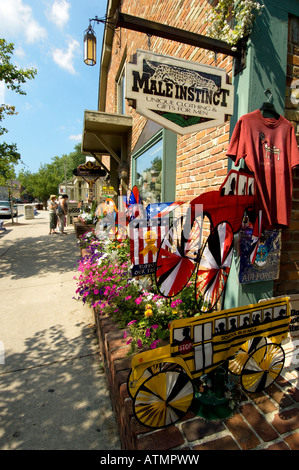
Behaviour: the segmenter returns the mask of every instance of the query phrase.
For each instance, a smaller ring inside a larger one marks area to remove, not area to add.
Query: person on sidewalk
[[[67,213],[68,204],[67,203],[68,196],[65,194],[63,194],[60,199],[59,205],[58,207],[59,227],[59,232],[61,235],[66,234],[67,234],[64,230],[66,217]]]
[[[51,195],[50,198],[48,206],[49,214],[49,220],[50,228],[49,235],[54,234],[57,223],[57,211],[58,205],[56,201],[56,195]]]

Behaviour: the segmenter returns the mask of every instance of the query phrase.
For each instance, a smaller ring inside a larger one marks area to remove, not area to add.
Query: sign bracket
[[[236,46],[232,46],[224,41],[212,38],[189,31],[176,28],[168,25],[137,17],[124,13],[118,10],[115,16],[115,27],[124,28],[151,35],[201,48],[231,56],[235,59],[234,68],[234,75],[236,75],[246,68],[246,46],[248,38],[247,37],[240,40]]]

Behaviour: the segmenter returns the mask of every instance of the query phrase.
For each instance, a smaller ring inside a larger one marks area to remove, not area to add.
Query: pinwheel
[[[191,277],[196,265],[197,258],[201,241],[201,228],[197,221],[193,222],[190,232],[185,237],[184,230],[184,224],[185,218],[182,217],[174,221],[170,229],[167,233],[162,242],[158,253],[156,265],[156,284],[159,291],[164,297],[172,297],[178,294],[186,285]]]
[[[193,383],[183,369],[179,370],[162,370],[156,374],[152,375],[142,383],[138,389],[133,401],[133,406],[136,418],[142,424],[152,428],[161,428],[169,426],[180,420],[187,412],[194,398],[194,390]]]
[[[248,358],[241,372],[241,383],[243,387],[247,392],[258,393],[271,385],[278,377],[284,365],[285,355],[283,348],[278,344],[270,343],[257,348]]]
[[[204,312],[210,311],[214,307],[225,288],[231,265],[233,250],[233,240],[234,234],[231,226],[227,221],[219,224],[213,229],[204,246],[197,270],[196,279],[196,298],[198,302],[200,310]]]
[[[157,258],[156,269],[156,282],[159,292],[166,297],[172,297],[178,294],[188,283],[197,266],[195,291],[196,299],[200,311],[207,312],[213,309],[225,289],[232,261],[234,236],[242,227],[244,217],[246,213],[248,218],[255,218],[256,201],[254,179],[252,175],[241,171],[231,170],[225,179],[219,190],[207,192],[192,200],[185,219],[175,220],[162,242]],[[253,230],[253,236],[251,250],[251,259],[254,263],[262,227],[260,213]],[[202,249],[202,238],[203,222],[206,215],[210,222],[210,233]],[[201,218],[195,215],[198,207],[202,207]]]

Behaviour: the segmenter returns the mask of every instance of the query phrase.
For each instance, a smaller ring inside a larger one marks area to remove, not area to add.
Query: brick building
[[[123,194],[135,184],[150,181],[152,195],[162,201],[188,201],[202,193],[218,188],[233,165],[226,153],[232,132],[237,121],[242,115],[259,108],[266,99],[265,90],[270,89],[277,112],[285,116],[293,125],[299,141],[299,105],[295,93],[299,72],[299,3],[286,0],[283,5],[277,0],[270,0],[256,21],[253,31],[247,43],[246,67],[236,75],[234,71],[234,60],[232,56],[179,42],[125,28],[113,28],[113,20],[118,9],[127,14],[202,35],[206,33],[206,15],[214,2],[203,0],[161,0],[132,2],[128,0],[107,0],[107,19],[103,40],[100,71],[98,111],[85,113],[82,149],[99,159],[110,154],[110,180],[112,185]],[[184,135],[180,135],[139,114],[125,98],[125,66],[138,49],[224,69],[230,83],[234,85],[234,114],[222,124]],[[299,168],[293,170],[294,187],[291,223],[289,229],[283,229],[280,274],[279,280],[239,285],[236,260],[228,283],[224,307],[228,308],[253,302],[274,295],[299,293]],[[148,167],[155,157],[155,163]]]

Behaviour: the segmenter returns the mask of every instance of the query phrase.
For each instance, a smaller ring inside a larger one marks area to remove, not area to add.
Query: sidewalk
[[[93,311],[74,299],[76,282],[73,278],[76,273],[76,262],[80,255],[72,225],[67,227],[68,236],[49,235],[49,218],[47,211],[40,211],[34,219],[28,220],[21,214],[16,225],[10,226],[9,221],[5,222],[6,231],[0,233],[0,259],[1,301],[0,339],[0,450],[73,450],[120,450],[120,442],[105,375],[103,371],[95,329]]]

